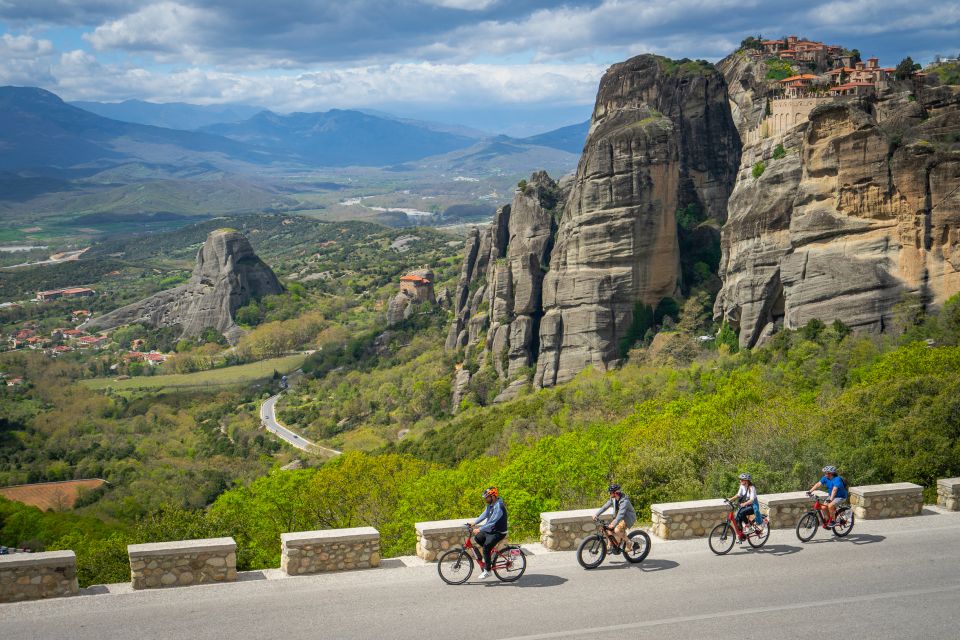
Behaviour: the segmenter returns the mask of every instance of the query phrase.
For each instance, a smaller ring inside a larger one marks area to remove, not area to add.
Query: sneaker
[[[479,575],[478,579],[480,580],[484,580],[488,578],[490,574],[488,571],[484,570]]]
[[[824,529],[832,529],[835,525],[834,521],[831,520],[824,524]]]

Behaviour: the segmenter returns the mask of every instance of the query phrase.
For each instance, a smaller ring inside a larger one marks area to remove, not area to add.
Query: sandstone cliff
[[[798,328],[814,318],[827,322],[838,319],[854,328],[881,331],[889,326],[894,305],[911,293],[924,305],[938,305],[960,288],[960,93],[956,87],[928,87],[917,100],[910,97],[911,86],[895,88],[876,102],[840,102],[815,108],[808,121],[780,134],[745,147],[737,182],[729,204],[729,219],[722,232],[721,289],[714,312],[740,330],[740,345],[753,347],[780,327]],[[763,162],[765,167],[759,177],[754,177],[754,167]]]
[[[240,232],[229,230],[218,230],[210,233],[202,248],[198,251],[196,265],[189,281],[179,287],[158,293],[142,301],[128,305],[92,320],[84,326],[89,330],[104,330],[127,324],[140,322],[156,327],[180,326],[184,336],[196,336],[210,326],[219,331],[233,344],[240,338],[241,331],[234,321],[234,313],[251,300],[283,292],[283,288],[270,268],[257,257],[247,239]]]
[[[621,342],[627,334],[637,302],[654,306],[663,298],[677,296],[681,287],[680,254],[677,233],[676,210],[693,205],[710,220],[723,223],[739,157],[739,138],[729,112],[726,84],[721,74],[707,63],[679,62],[645,54],[610,68],[602,79],[584,151],[558,229],[550,267],[543,284],[543,318],[540,325],[540,350],[534,384],[547,387],[568,380],[589,364],[604,370],[621,362]]]

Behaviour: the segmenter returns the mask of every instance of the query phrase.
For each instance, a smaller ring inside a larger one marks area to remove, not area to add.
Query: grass
[[[118,380],[111,378],[99,378],[80,381],[83,385],[95,390],[174,389],[201,388],[247,384],[264,380],[272,377],[274,370],[284,375],[299,368],[307,357],[303,354],[296,354],[247,364],[186,374],[170,374],[136,377],[124,380]]]

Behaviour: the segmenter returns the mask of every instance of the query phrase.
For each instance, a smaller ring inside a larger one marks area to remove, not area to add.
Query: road
[[[474,580],[458,587],[441,584],[433,565],[407,566],[296,578],[266,579],[258,573],[244,575],[251,580],[230,584],[99,595],[0,606],[0,638],[15,640],[154,638],[214,640],[244,638],[320,639],[422,639],[479,637],[485,640],[529,640],[545,638],[645,638],[686,640],[746,636],[763,639],[836,637],[844,639],[958,638],[960,632],[960,513],[931,513],[913,518],[859,522],[848,539],[838,540],[821,531],[812,543],[800,544],[791,529],[774,531],[764,551],[737,548],[723,558],[710,554],[705,540],[654,542],[650,557],[637,567],[618,559],[590,572],[579,567],[571,551],[531,555],[526,575],[514,584]]]
[[[276,403],[281,396],[283,392],[270,397],[263,402],[260,409],[261,422],[266,429],[294,447],[307,452],[315,452],[319,451],[331,455],[340,455],[340,451],[316,444],[297,434],[279,422],[276,417],[275,408]]]

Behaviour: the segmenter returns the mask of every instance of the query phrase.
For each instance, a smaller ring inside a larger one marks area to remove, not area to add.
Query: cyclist
[[[820,508],[825,521],[824,528],[828,529],[833,527],[837,509],[845,503],[848,497],[846,483],[839,474],[835,466],[829,465],[822,468],[824,476],[807,492],[810,493],[821,487],[830,494]]]
[[[612,533],[615,539],[625,545],[628,541],[626,533],[629,528],[633,526],[637,519],[636,513],[629,497],[623,493],[620,484],[612,484],[608,487],[609,499],[596,513],[594,519],[598,520],[603,513],[612,507],[614,512],[614,519],[607,527]],[[608,552],[615,553],[617,552],[608,542]]]
[[[499,495],[497,487],[493,486],[483,491],[482,496],[486,503],[486,507],[479,517],[474,521],[472,531],[478,544],[482,547],[484,563],[484,568],[479,577],[482,580],[489,577],[491,568],[491,554],[496,545],[506,537],[508,529],[507,513],[503,502]]]
[[[728,500],[735,501],[739,507],[735,517],[741,531],[751,522],[750,517],[753,516],[753,522],[761,522],[762,515],[761,514],[756,488],[752,481],[752,475],[749,473],[740,473],[739,478],[740,484],[737,494]],[[744,536],[738,533],[738,542],[742,543]]]

